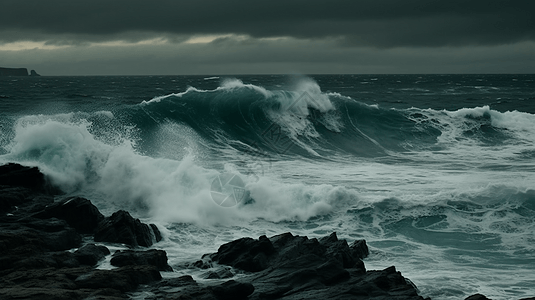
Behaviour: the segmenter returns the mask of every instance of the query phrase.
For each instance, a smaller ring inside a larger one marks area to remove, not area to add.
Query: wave
[[[353,229],[365,235],[367,240],[394,241],[390,247],[410,248],[415,244],[424,244],[445,249],[444,255],[451,256],[452,260],[461,261],[465,259],[464,263],[475,263],[469,260],[486,260],[488,252],[497,251],[509,255],[513,259],[530,259],[535,248],[533,244],[535,237],[533,233],[535,226],[535,189],[518,188],[498,184],[468,191],[450,193],[446,191],[432,202],[416,204],[403,201],[396,198],[388,198],[349,209],[347,222],[352,223]]]
[[[155,97],[151,100],[135,105],[124,105],[112,111],[81,112],[53,115],[34,115],[17,118],[11,123],[3,120],[0,163],[12,161],[38,166],[68,193],[81,193],[99,201],[99,208],[122,206],[165,221],[203,223],[231,223],[237,220],[265,219],[276,222],[308,219],[341,211],[360,201],[357,190],[325,183],[304,184],[267,176],[251,176],[238,167],[242,155],[249,162],[259,160],[310,159],[329,160],[336,156],[351,157],[357,159],[390,157],[432,162],[449,155],[453,161],[466,159],[469,166],[480,160],[493,161],[498,156],[504,159],[520,156],[522,165],[535,156],[535,115],[516,111],[498,112],[487,106],[450,111],[417,108],[395,109],[365,104],[340,94],[323,92],[317,83],[309,79],[302,79],[289,89],[271,89],[226,78],[217,89],[203,90],[190,87],[184,92]],[[243,178],[251,200],[231,208],[215,206],[210,194],[212,183],[222,172],[238,173]]]
[[[264,219],[275,222],[293,220],[304,220],[336,211],[340,204],[356,198],[356,192],[343,188],[330,185],[309,185],[298,183],[283,184],[268,178],[252,178],[229,167],[223,170],[201,167],[193,154],[189,152],[179,159],[172,159],[143,155],[136,150],[135,132],[117,131],[114,140],[110,141],[111,133],[106,136],[97,135],[106,125],[114,123],[115,116],[109,111],[90,114],[66,114],[50,116],[41,115],[24,117],[16,121],[15,136],[8,148],[8,153],[0,156],[0,163],[15,162],[39,167],[50,179],[66,193],[85,196],[95,201],[96,205],[105,212],[110,213],[120,207],[160,222],[178,222],[195,223],[204,226],[214,224],[232,224],[240,220],[245,221]],[[212,183],[224,172],[236,173],[245,180],[245,188],[249,193],[249,198],[233,208],[216,205],[211,195]]]
[[[160,96],[138,105],[130,121],[148,132],[162,124],[170,122],[190,127],[212,147],[231,148],[237,151],[268,155],[297,155],[309,157],[328,157],[334,154],[354,155],[362,157],[377,157],[412,151],[441,151],[463,146],[490,147],[508,145],[518,146],[520,151],[529,151],[529,145],[535,142],[535,115],[516,111],[499,112],[487,106],[463,109],[452,111],[416,108],[406,109],[396,109],[384,108],[377,105],[368,105],[337,93],[324,93],[316,82],[304,78],[287,90],[268,90],[260,86],[244,83],[236,79],[227,79],[215,90],[201,90],[191,87],[181,93]]]

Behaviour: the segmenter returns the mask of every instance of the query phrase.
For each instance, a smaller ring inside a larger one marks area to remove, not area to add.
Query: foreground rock
[[[119,251],[115,252],[110,261],[113,266],[121,267],[131,265],[148,265],[156,267],[159,271],[172,271],[172,268],[168,265],[167,260],[167,255],[165,251],[161,250],[152,249],[147,251],[131,251],[133,250]]]
[[[364,240],[357,241],[350,246],[345,240],[339,240],[335,233],[321,239],[293,236],[290,232],[268,238],[263,236],[256,240],[244,238],[221,246],[217,253],[205,256],[203,263],[211,262],[232,266],[241,270],[251,272],[249,276],[242,278],[244,282],[253,284],[255,290],[249,299],[304,299],[308,298],[325,299],[424,299],[417,294],[416,288],[393,267],[380,271],[366,271],[362,259],[369,253]]]
[[[362,259],[369,254],[364,240],[357,241],[350,245],[344,240],[339,240],[335,233],[318,240],[286,233],[268,238],[263,236],[256,240],[251,238],[242,238],[223,245],[219,249],[217,253],[205,255],[202,260],[195,262],[193,265],[208,272],[214,272],[213,269],[227,269],[223,265],[232,266],[235,273],[240,273],[236,280],[214,281],[214,285],[203,285],[196,282],[189,276],[163,280],[152,286],[146,292],[151,295],[144,299],[289,299],[366,299],[385,300],[389,299],[408,300],[422,300],[414,286],[392,267],[379,271],[366,271]]]
[[[95,231],[94,237],[96,242],[102,242],[121,243],[132,246],[139,246],[148,247],[161,240],[161,235],[155,224],[150,226],[141,222],[139,219],[134,219],[128,212],[121,210],[108,217],[101,221]]]
[[[104,220],[104,216],[98,210],[89,200],[79,197],[71,197],[58,202],[56,202],[48,206],[43,210],[38,213],[33,215],[33,217],[43,219],[58,218],[66,221],[70,226],[74,228],[79,232],[85,234],[92,234],[100,222]]]
[[[171,271],[165,251],[153,249],[141,250],[162,238],[155,224],[146,225],[125,211],[119,211],[105,218],[89,200],[78,197],[67,198],[57,194],[37,168],[9,164],[0,167],[0,299],[128,299],[132,293],[140,292],[147,299],[210,299],[214,300],[235,299],[328,299],[421,300],[414,285],[393,267],[378,271],[367,271],[362,260],[369,252],[364,240],[355,241],[350,245],[333,234],[319,239],[297,236],[287,233],[270,237],[262,236],[258,239],[242,238],[220,246],[218,252],[206,255],[191,265],[204,273],[205,284],[198,283],[189,275],[173,278],[162,279],[160,271]],[[123,243],[134,249],[114,253],[109,263],[119,268],[111,270],[99,270],[94,267],[111,253],[107,247],[88,242],[92,238],[96,241]],[[488,299],[478,294],[466,299]]]
[[[152,250],[141,258],[123,262],[120,268],[112,270],[97,270],[93,268],[111,252],[107,247],[90,243],[84,245],[83,240],[91,239],[97,231],[113,230],[118,235],[124,235],[134,242],[126,244],[133,247],[150,245],[161,236],[155,225],[147,225],[132,217],[126,212],[119,212],[106,219],[89,200],[78,197],[63,198],[58,189],[52,188],[41,172],[36,167],[27,167],[15,164],[0,165],[0,299],[127,299],[129,292],[135,291],[139,285],[152,283],[162,279],[158,268],[168,268],[166,253],[160,250]],[[119,238],[112,242],[122,242]]]

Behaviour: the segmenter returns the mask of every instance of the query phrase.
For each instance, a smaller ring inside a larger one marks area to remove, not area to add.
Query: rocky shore
[[[220,246],[217,253],[206,254],[186,267],[202,270],[206,279],[201,284],[188,275],[163,279],[160,272],[172,272],[173,268],[168,265],[166,251],[153,249],[162,238],[157,225],[142,223],[125,211],[118,211],[106,217],[88,200],[80,197],[66,197],[56,188],[48,184],[46,178],[38,169],[14,164],[0,165],[0,299],[128,299],[135,294],[144,299],[397,299],[423,299],[414,285],[393,267],[378,271],[366,270],[363,260],[368,254],[368,247],[363,239],[349,244],[334,233],[319,239],[293,235],[286,233],[270,237],[262,236],[257,239],[245,237]],[[112,253],[107,246],[114,243],[125,244],[129,249]],[[98,263],[108,259],[114,269],[97,269]],[[488,298],[478,294],[466,299],[479,300]]]
[[[29,75],[27,68],[8,68],[0,67],[0,77],[5,76],[40,76],[35,70],[31,70]]]

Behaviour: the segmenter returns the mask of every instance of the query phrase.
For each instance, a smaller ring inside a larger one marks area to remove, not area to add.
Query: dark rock
[[[212,258],[213,260],[223,264],[228,265],[247,271],[254,272],[263,270],[268,267],[267,256],[273,254],[275,250],[270,240],[265,236],[261,236],[258,241],[251,238],[242,238],[223,245],[219,248],[217,253]]]
[[[366,258],[369,254],[369,250],[366,244],[366,240],[357,240],[353,242],[349,248],[350,248],[351,254],[353,258],[358,259],[356,258],[362,259]]]
[[[0,224],[0,271],[16,268],[36,269],[52,267],[56,268],[73,267],[77,267],[79,263],[72,253],[64,251],[79,246],[82,240],[80,235],[73,229],[68,226],[65,221],[56,219],[43,220],[27,219],[13,224]]]
[[[103,224],[106,220],[88,200],[76,197],[56,202],[44,177],[37,169],[13,164],[0,166],[0,213],[0,252],[0,299],[128,299],[127,292],[133,291],[141,284],[147,284],[160,280],[161,276],[157,267],[149,265],[127,266],[112,270],[96,270],[92,267],[111,252],[105,247],[92,244],[86,245],[73,252],[67,250],[80,247],[82,240],[80,233],[92,233],[97,226]],[[106,219],[112,226],[117,226],[115,234],[120,236],[125,233],[123,223],[130,225],[130,239],[138,245],[152,244],[153,235],[161,240],[161,235],[154,224],[150,226],[134,219],[125,213]],[[165,252],[163,254],[164,265],[161,261],[163,256],[159,253],[146,261],[168,267]]]
[[[79,287],[73,281],[79,276],[91,271],[89,267],[67,268],[61,268],[59,269],[50,267],[52,268],[34,269],[25,269],[23,268],[14,270],[9,273],[4,275],[0,281],[0,289],[16,287],[21,288],[32,288],[55,289],[75,289]]]
[[[213,300],[236,299],[245,299],[254,292],[254,288],[252,284],[239,282],[233,280],[217,285],[208,286],[196,283],[191,276],[188,275],[177,278],[171,278],[162,280],[151,286],[149,290],[154,296],[146,298],[144,299],[186,299]]]
[[[95,265],[106,256],[110,254],[110,252],[108,248],[104,246],[98,246],[94,244],[87,244],[75,251],[74,254],[79,263],[85,265],[93,266]]]
[[[26,219],[19,223],[11,224],[0,224],[0,254],[8,252],[19,253],[29,253],[49,251],[58,251],[71,249],[79,246],[81,242],[81,236],[63,220],[53,219],[46,220],[32,219]]]
[[[149,224],[154,234],[154,235],[156,242],[160,242],[163,239],[161,233],[158,228],[155,224]]]
[[[208,279],[225,279],[232,278],[234,275],[230,269],[231,268],[226,267],[222,267],[220,268],[216,268],[215,270],[211,270],[204,274],[202,277]]]
[[[110,261],[112,265],[120,267],[124,266],[133,265],[151,265],[157,267],[161,271],[172,271],[172,268],[168,265],[167,260],[167,255],[165,251],[161,250],[152,249],[145,251],[134,251],[130,250],[120,251],[115,252]]]
[[[206,256],[198,265],[209,265],[208,259],[212,259],[216,263],[227,265],[252,273],[244,277],[240,277],[242,281],[253,285],[254,289],[249,299],[327,299],[394,299],[419,300],[424,299],[417,294],[417,289],[408,281],[393,267],[380,271],[366,271],[361,258],[369,254],[365,241],[358,241],[349,246],[345,240],[339,240],[335,233],[317,240],[286,233],[269,238],[263,236],[256,240],[249,238],[244,238],[222,245],[217,253]]]
[[[46,182],[44,175],[41,173],[37,167],[28,167],[12,163],[0,166],[0,185],[20,187],[24,187],[36,191],[41,191],[45,188]]]
[[[30,189],[22,187],[1,186],[0,189],[0,212],[8,212],[12,211],[15,207],[19,206],[29,201],[29,198],[32,193]]]
[[[232,300],[247,299],[248,296],[254,292],[254,288],[252,284],[248,283],[242,283],[231,280],[220,285],[211,287],[210,289],[215,296],[220,300]]]
[[[320,239],[320,244],[324,246],[326,249],[325,255],[329,257],[333,258],[337,261],[341,262],[344,268],[350,268],[354,267],[358,265],[359,268],[364,269],[364,265],[359,255],[358,251],[352,251],[345,240],[338,240],[337,236],[334,231],[330,236]]]
[[[174,278],[170,278],[164,279],[154,284],[154,287],[160,289],[164,288],[173,287],[196,286],[197,282],[189,275],[185,275],[178,277]]]
[[[210,257],[211,256],[213,256],[213,254],[207,254],[203,255],[202,259],[197,261],[190,265],[193,267],[201,269],[208,269],[213,267],[213,263]]]
[[[97,242],[104,242],[121,243],[133,246],[139,246],[148,247],[152,245],[153,243],[154,234],[152,228],[148,225],[143,223],[138,219],[134,219],[128,212],[121,210],[116,212],[111,216],[106,218],[101,221],[95,230],[94,239]]]
[[[28,76],[28,73],[27,68],[8,68],[0,67],[0,77],[3,76]]]
[[[71,197],[59,202],[57,202],[47,207],[42,211],[34,215],[34,217],[43,219],[52,218],[57,218],[65,220],[71,226],[77,230],[78,232],[88,234],[93,233],[97,226],[104,218],[104,217],[96,207],[87,199],[79,197]]]
[[[480,294],[475,294],[470,296],[466,298],[464,299],[466,300],[491,300],[489,299],[485,296]]]
[[[30,75],[31,76],[42,76],[38,74],[35,70],[31,70]]]
[[[0,289],[0,299],[7,300],[23,299],[28,300],[45,300],[49,299],[60,300],[64,300],[83,299],[86,294],[85,292],[75,290],[65,289],[41,288],[32,287],[28,288],[20,288],[15,287],[9,288]]]
[[[141,266],[127,266],[112,270],[95,270],[89,273],[79,276],[75,281],[76,285],[81,288],[99,289],[104,288],[108,288],[117,290],[123,292],[133,291],[141,284],[146,284],[161,280],[162,277],[156,267],[147,265]]]
[[[80,266],[79,262],[76,258],[73,253],[64,251],[62,252],[53,252],[37,253],[33,255],[29,256],[20,256],[18,261],[13,260],[13,268],[18,269],[33,269],[58,268],[75,268]]]
[[[491,300],[489,299],[485,296],[481,294],[475,294],[473,295],[468,297],[464,300]]]

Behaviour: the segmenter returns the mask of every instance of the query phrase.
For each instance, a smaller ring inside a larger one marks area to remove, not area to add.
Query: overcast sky
[[[255,74],[294,73],[308,74],[349,73],[355,74],[372,73],[535,73],[535,0],[332,0],[328,1],[306,0],[150,0],[0,0],[0,67],[26,67],[44,75],[124,75]]]

